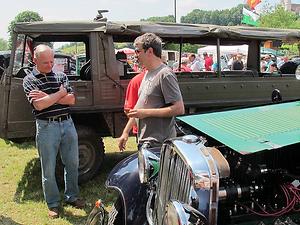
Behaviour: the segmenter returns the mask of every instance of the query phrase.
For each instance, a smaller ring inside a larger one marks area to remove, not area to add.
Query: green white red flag
[[[241,23],[254,26],[257,26],[258,24],[259,15],[251,11],[246,9],[247,8],[243,8],[243,17]]]

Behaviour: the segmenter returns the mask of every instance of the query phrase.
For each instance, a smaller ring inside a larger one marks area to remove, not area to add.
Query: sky
[[[28,0],[24,1],[16,0],[5,1],[5,5],[2,9],[0,15],[0,38],[7,40],[8,36],[7,32],[9,24],[15,17],[19,13],[26,10],[37,12],[41,17],[42,15],[44,21],[71,20],[92,20],[96,15],[98,9],[106,9],[110,11],[104,15],[111,21],[135,21],[155,16],[161,16],[174,15],[174,4],[175,0],[105,0]],[[194,9],[211,10],[231,8],[247,1],[245,0],[176,0],[176,8],[177,22],[179,22],[181,16],[184,16]],[[271,4],[275,4],[279,2],[279,0],[262,0],[262,2],[267,2]],[[300,3],[300,0],[292,0],[293,3]]]

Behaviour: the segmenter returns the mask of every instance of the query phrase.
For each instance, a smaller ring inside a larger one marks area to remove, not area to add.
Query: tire
[[[78,135],[79,157],[79,183],[84,183],[90,180],[96,175],[100,168],[103,162],[104,156],[104,144],[102,138],[97,136],[96,132],[92,129],[87,127],[81,126],[77,126],[79,127],[76,127]]]
[[[123,206],[120,196],[112,206],[112,208],[108,215],[108,220],[107,225],[124,225],[124,213]]]

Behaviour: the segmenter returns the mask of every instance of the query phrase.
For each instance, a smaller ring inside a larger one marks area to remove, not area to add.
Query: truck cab
[[[207,25],[136,22],[124,23],[118,22],[95,21],[79,22],[73,21],[71,22],[44,22],[22,23],[16,24],[14,29],[13,46],[9,66],[1,77],[0,88],[0,137],[15,141],[35,137],[35,126],[31,108],[24,94],[22,84],[24,76],[33,65],[31,61],[34,47],[41,43],[55,47],[67,42],[71,45],[81,46],[81,53],[85,55],[85,62],[76,73],[76,65],[72,73],[67,74],[76,96],[76,104],[71,109],[73,119],[79,136],[80,166],[79,178],[81,182],[91,179],[99,170],[104,158],[104,146],[102,138],[108,136],[119,137],[127,121],[123,108],[125,94],[128,83],[138,72],[127,71],[116,57],[116,50],[120,45],[131,47],[134,40],[137,36],[147,32],[153,32],[162,38],[165,48],[170,44],[176,44],[180,56],[182,52],[182,44],[197,45],[202,44],[215,44],[217,51],[216,61],[220,63],[220,45],[248,45],[247,64],[246,69],[241,71],[222,71],[219,66],[217,71],[176,72],[183,97],[187,114],[224,108],[267,103],[271,103],[270,93],[274,90],[278,90],[282,99],[287,100],[299,99],[300,82],[295,78],[295,74],[287,74],[276,76],[260,72],[260,47],[263,42],[269,40],[299,40],[300,34],[291,30],[281,30],[235,27],[224,27]]]

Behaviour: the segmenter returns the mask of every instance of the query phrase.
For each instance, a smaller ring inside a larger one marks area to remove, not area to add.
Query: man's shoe
[[[76,199],[75,201],[71,202],[65,202],[68,204],[76,208],[81,209],[85,207],[85,200],[80,198]]]
[[[54,208],[49,208],[48,214],[49,218],[54,219],[59,218],[59,208],[57,207],[52,207]]]

